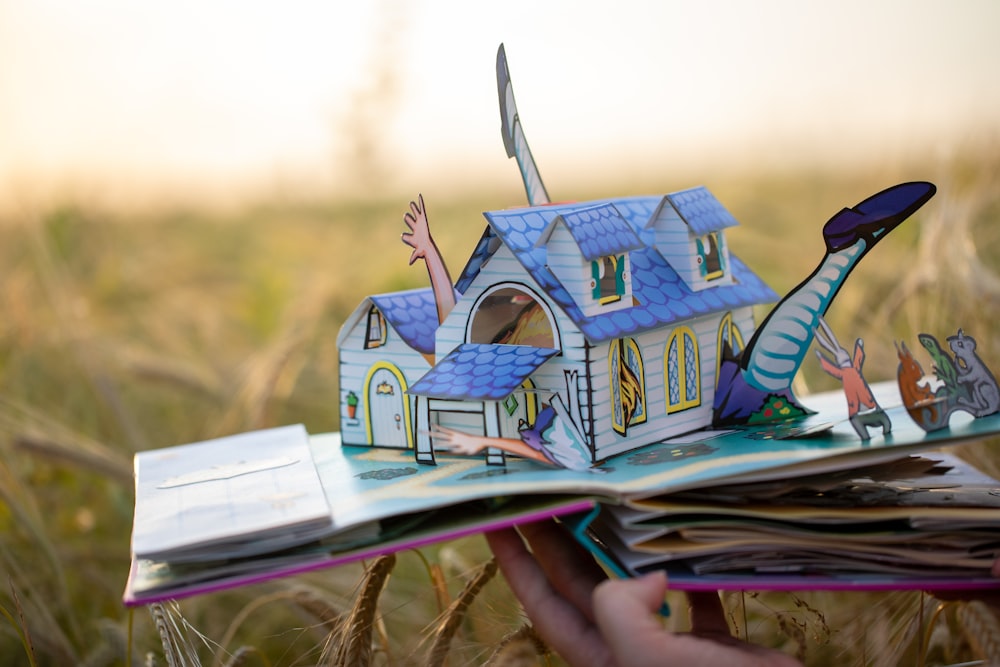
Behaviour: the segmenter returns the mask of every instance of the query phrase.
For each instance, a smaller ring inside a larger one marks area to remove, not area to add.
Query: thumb
[[[601,583],[594,591],[593,602],[595,619],[600,632],[612,655],[613,664],[622,667],[661,667],[665,664],[675,664],[690,667],[716,667],[720,665],[739,665],[743,667],[780,667],[801,666],[795,659],[780,652],[744,643],[729,637],[719,637],[713,640],[689,634],[669,633],[662,625],[656,613],[662,604],[667,588],[667,578],[661,570],[640,578],[623,580],[609,580]]]
[[[667,588],[667,577],[662,571],[657,571],[639,578],[604,581],[595,588],[593,596],[593,605],[596,622],[618,665],[649,665],[651,659],[661,657],[665,647],[663,641],[669,637],[656,614],[662,605]]]

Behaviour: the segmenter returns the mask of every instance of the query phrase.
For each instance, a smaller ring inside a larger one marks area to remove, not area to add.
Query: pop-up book
[[[127,603],[136,604],[248,583],[546,517],[563,516],[609,568],[625,575],[669,560],[677,587],[973,588],[999,584],[987,576],[997,547],[1000,510],[983,489],[1000,487],[993,479],[923,512],[906,505],[917,521],[902,518],[900,494],[839,495],[845,517],[807,511],[793,529],[777,524],[784,514],[760,501],[755,516],[724,510],[683,512],[696,501],[671,495],[727,485],[712,502],[746,498],[805,475],[816,481],[806,491],[856,486],[856,478],[873,478],[886,489],[967,489],[967,476],[945,474],[954,468],[914,454],[1000,433],[1000,393],[972,338],[961,330],[947,338],[949,354],[929,334],[918,337],[934,366],[928,376],[903,342],[895,344],[901,364],[897,383],[867,383],[864,340],[845,348],[823,317],[855,266],[879,243],[934,196],[935,186],[922,180],[893,185],[837,212],[816,232],[825,244],[814,270],[781,300],[730,248],[725,232],[738,222],[706,188],[572,203],[552,203],[524,137],[502,45],[496,60],[503,146],[519,166],[529,206],[484,213],[488,224],[454,282],[433,239],[425,200],[418,196],[404,216],[401,256],[425,267],[431,287],[365,297],[339,331],[340,432],[310,437],[302,427],[286,427],[136,455],[136,508]],[[796,397],[791,384],[815,340],[820,368],[843,383],[842,393]],[[865,525],[859,506],[877,496],[886,500],[876,523]],[[784,504],[821,504],[828,494],[782,494]],[[738,552],[739,572],[720,569],[716,562]],[[819,557],[838,533],[845,535],[833,559]],[[753,308],[778,301],[759,325]],[[724,515],[724,539],[706,529]],[[689,546],[701,539],[716,544],[707,551]],[[783,575],[761,585],[760,573]],[[222,514],[241,520],[211,521]]]

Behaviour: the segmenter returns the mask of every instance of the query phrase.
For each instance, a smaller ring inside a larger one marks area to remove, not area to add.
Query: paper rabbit
[[[815,338],[820,347],[833,356],[833,361],[817,349],[816,354],[824,371],[841,381],[848,403],[849,420],[861,439],[866,441],[870,439],[869,427],[881,425],[884,436],[891,432],[891,423],[888,417],[878,404],[862,374],[864,359],[863,339],[858,338],[855,343],[853,357],[841,346],[832,330],[822,317],[819,317]]]

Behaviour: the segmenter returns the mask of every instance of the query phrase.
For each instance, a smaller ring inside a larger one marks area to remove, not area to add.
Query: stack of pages
[[[988,570],[1000,548],[1000,482],[986,476],[952,454],[938,453],[837,472],[754,483],[721,485],[632,501],[625,505],[607,507],[590,526],[594,539],[625,571],[635,574],[655,569],[667,569],[675,581],[711,581],[711,588],[775,588],[782,579],[788,587],[859,588],[900,588],[905,581],[927,586],[927,580],[974,578]]]

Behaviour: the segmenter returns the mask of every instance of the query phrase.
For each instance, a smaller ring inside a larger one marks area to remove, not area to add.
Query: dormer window
[[[367,325],[367,333],[365,341],[365,349],[371,349],[380,347],[385,344],[387,336],[387,329],[384,317],[377,307],[372,306],[368,312]]]
[[[729,250],[725,236],[725,230],[738,224],[734,217],[704,188],[698,187],[665,196],[656,210],[644,227],[645,233],[651,234],[655,248],[693,293],[735,283],[729,262]]]
[[[722,277],[725,273],[721,235],[716,230],[696,238],[697,255],[696,259],[702,279],[708,281]]]
[[[593,299],[602,304],[620,301],[626,293],[624,272],[626,263],[624,255],[607,255],[591,261],[592,277],[591,287]]]

